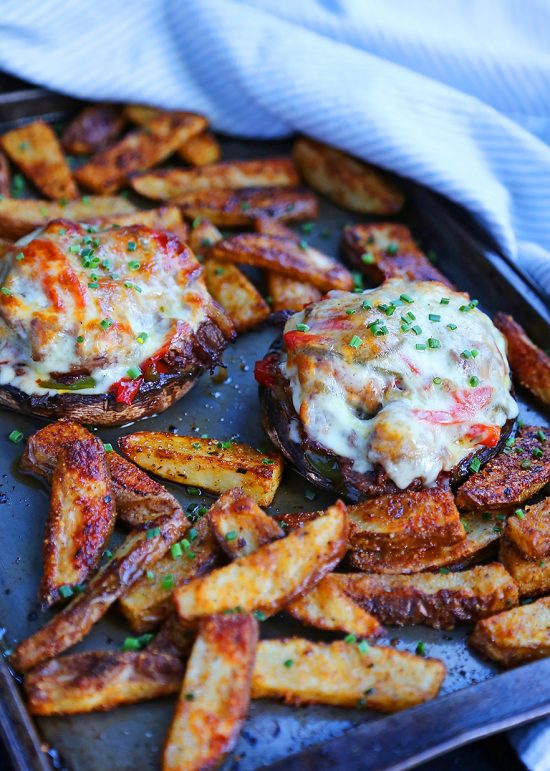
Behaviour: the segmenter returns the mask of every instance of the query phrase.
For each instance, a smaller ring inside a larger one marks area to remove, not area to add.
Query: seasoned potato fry
[[[550,428],[535,426],[524,426],[518,431],[514,445],[491,460],[477,473],[470,476],[458,490],[456,499],[458,507],[463,510],[489,510],[510,511],[515,509],[550,482]]]
[[[258,633],[257,621],[251,616],[238,614],[212,617],[202,622],[186,671],[174,718],[165,743],[163,758],[163,771],[199,771],[217,766],[234,747],[247,714],[250,698],[250,690]]]
[[[25,671],[48,659],[55,657],[84,638],[93,625],[103,616],[111,605],[120,597],[156,562],[163,557],[172,544],[181,540],[190,523],[180,508],[168,514],[158,517],[150,530],[133,530],[107,564],[93,577],[85,590],[75,596],[72,602],[33,635],[22,642],[11,656],[11,663],[16,670]]]
[[[341,151],[307,137],[300,137],[293,145],[293,159],[307,184],[339,205],[354,212],[370,214],[393,214],[402,208],[404,201],[403,192],[380,171],[375,170],[372,166]]]
[[[505,527],[505,535],[525,557],[532,559],[538,559],[550,555],[550,496],[538,503],[527,507],[522,511],[518,511],[519,516],[509,517]]]
[[[550,596],[534,602],[498,614],[478,622],[469,640],[470,644],[488,657],[505,666],[512,666],[529,661],[550,656]]]
[[[280,698],[291,704],[319,703],[347,707],[361,706],[386,712],[401,710],[427,701],[437,696],[446,673],[445,665],[437,659],[425,658],[387,647],[370,646],[364,651],[355,644],[340,641],[329,644],[315,643],[298,637],[281,640],[263,640],[258,644],[252,682],[252,698]]]
[[[307,305],[319,301],[322,296],[321,292],[314,286],[307,282],[301,281],[270,271],[268,275],[267,285],[268,293],[271,298],[271,306],[273,311],[278,311],[289,310],[297,312],[303,309]]]
[[[134,632],[141,634],[157,627],[173,610],[172,593],[174,588],[187,583],[193,578],[209,571],[219,560],[220,552],[206,521],[203,517],[195,527],[189,529],[182,543],[174,545],[173,549],[155,564],[154,568],[133,584],[128,592],[119,602],[119,606]]]
[[[34,669],[25,677],[24,686],[30,713],[36,715],[66,715],[110,710],[122,705],[134,703],[178,692],[185,669],[181,658],[147,651],[135,652],[87,651],[51,660]]]
[[[172,206],[166,206],[155,209],[140,211],[130,214],[100,218],[93,220],[92,224],[96,225],[103,229],[104,228],[110,226],[124,227],[139,224],[155,229],[166,230],[175,233],[182,241],[186,242],[188,237],[188,228],[182,217],[180,210],[176,207]]]
[[[11,159],[46,197],[53,199],[74,199],[78,197],[78,191],[58,140],[51,126],[42,121],[36,121],[10,131],[0,137],[0,142],[4,150]]]
[[[282,458],[276,453],[262,453],[246,445],[233,442],[225,448],[222,442],[212,439],[200,439],[195,436],[177,436],[169,433],[155,432],[137,432],[121,438],[119,444],[124,454],[141,467],[171,481],[193,486],[198,486],[216,493],[221,493],[234,487],[239,486],[262,506],[270,505],[281,480],[283,466]]]
[[[229,316],[238,332],[244,332],[257,326],[267,319],[271,312],[270,307],[247,277],[235,266],[229,263],[223,263],[208,258],[205,263],[205,279],[208,290],[214,299],[222,306]]]
[[[291,277],[306,280],[325,292],[331,289],[350,290],[353,286],[353,277],[345,267],[328,256],[310,247],[302,248],[293,241],[260,234],[245,233],[224,240],[214,245],[210,250],[209,256],[215,260],[248,264],[268,269]]]
[[[189,140],[179,148],[178,155],[186,162],[194,166],[200,167],[218,162],[221,157],[221,148],[218,142],[212,133],[204,131]]]
[[[237,559],[253,553],[260,547],[277,539],[284,537],[285,533],[275,520],[267,515],[256,503],[253,499],[246,495],[242,489],[235,488],[224,493],[209,510],[207,515],[213,533],[222,550],[232,559]]]
[[[0,195],[4,197],[9,197],[11,193],[11,176],[8,159],[4,153],[0,150]]]
[[[151,120],[146,127],[131,132],[118,142],[97,154],[74,174],[79,183],[95,192],[104,194],[116,192],[124,183],[130,174],[150,168],[168,157],[193,136],[203,131],[207,124],[203,117],[192,113],[170,114],[166,113]]]
[[[318,203],[313,193],[302,187],[262,187],[231,190],[222,189],[206,190],[183,194],[176,199],[171,199],[172,203],[180,206],[184,215],[189,219],[202,218],[207,219],[217,225],[233,227],[251,225],[259,217],[271,217],[286,221],[297,221],[316,218],[318,210]]]
[[[64,149],[71,154],[93,154],[104,148],[114,140],[122,130],[126,121],[120,109],[113,105],[107,104],[92,104],[80,111],[70,123],[64,133],[61,141]]]
[[[69,442],[60,448],[53,475],[50,507],[44,542],[44,567],[41,585],[41,596],[44,604],[48,606],[73,593],[72,587],[83,583],[89,576],[99,561],[112,532],[116,515],[114,501],[103,444],[96,436]]]
[[[90,196],[74,201],[69,201],[66,205],[61,203],[30,199],[5,198],[0,200],[0,235],[6,238],[17,239],[28,234],[39,227],[45,226],[50,220],[63,219],[80,222],[87,222],[99,217],[130,214],[136,211],[136,207],[123,197],[107,196]]]
[[[452,288],[452,284],[441,272],[437,270],[413,240],[411,232],[405,225],[393,223],[372,223],[368,224],[347,225],[344,229],[342,239],[342,250],[347,259],[363,273],[373,285],[378,285],[389,278],[403,278],[407,280],[438,281]]]
[[[499,558],[518,585],[520,597],[526,596],[531,597],[550,593],[550,558],[539,558],[533,559],[524,556],[506,537],[500,540]]]
[[[135,191],[152,199],[165,200],[179,200],[183,195],[191,193],[249,188],[263,188],[292,187],[299,183],[298,175],[290,159],[282,157],[239,161],[227,161],[210,165],[204,168],[186,169],[177,168],[156,170],[137,175],[130,181]]]
[[[500,563],[493,563],[461,572],[443,574],[439,573],[423,573],[412,575],[334,574],[332,580],[362,607],[385,623],[392,625],[406,625],[425,624],[437,629],[452,629],[456,622],[474,621],[518,604],[518,589],[513,579]]]
[[[308,591],[339,562],[345,552],[347,536],[347,518],[345,506],[338,501],[325,515],[310,523],[299,531],[260,547],[257,551],[199,578],[175,590],[174,597],[177,612],[181,619],[186,620],[239,608],[246,612],[257,610],[270,614],[276,613],[298,595]]]
[[[512,317],[502,313],[497,313],[494,318],[494,323],[506,338],[508,359],[514,377],[519,384],[528,390],[545,405],[550,406],[550,357],[530,340],[525,331]]]

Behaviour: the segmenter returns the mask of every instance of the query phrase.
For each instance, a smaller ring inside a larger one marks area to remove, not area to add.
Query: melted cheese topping
[[[456,292],[436,282],[407,282],[394,278],[380,287],[358,294],[331,291],[326,298],[290,318],[286,324],[284,338],[286,351],[281,360],[281,370],[290,383],[294,407],[309,439],[352,462],[354,471],[365,474],[378,463],[399,488],[404,489],[417,477],[430,486],[442,470],[449,470],[475,449],[496,444],[505,421],[518,415],[518,408],[510,393],[511,385],[504,339],[488,317],[464,294]]]
[[[58,220],[19,241],[2,262],[0,304],[0,385],[13,385],[28,394],[55,394],[63,391],[40,386],[40,382],[55,379],[55,374],[81,373],[94,379],[95,386],[77,391],[85,394],[102,393],[168,344],[178,335],[195,332],[206,318],[210,299],[204,284],[201,267],[189,249],[168,234],[139,226],[96,232],[92,228]]]

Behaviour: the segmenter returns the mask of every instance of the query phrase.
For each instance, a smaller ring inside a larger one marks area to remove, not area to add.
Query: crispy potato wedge
[[[24,686],[30,713],[34,715],[66,715],[110,710],[122,705],[134,703],[178,692],[185,669],[180,657],[147,652],[87,651],[51,660],[35,668],[25,677]]]
[[[384,215],[398,212],[403,206],[404,196],[397,186],[380,171],[366,163],[332,147],[307,137],[301,137],[294,142],[292,155],[295,163],[305,181],[315,190],[323,194],[340,206],[353,212]]]
[[[58,140],[50,125],[42,121],[35,121],[21,127],[11,130],[0,137],[0,142],[4,150],[11,159],[46,197],[54,200],[63,199],[76,199],[79,194],[68,165]]]
[[[125,117],[118,107],[108,104],[92,104],[80,111],[70,123],[63,134],[61,142],[66,152],[76,155],[83,154],[93,154],[103,149],[115,139],[122,130],[126,121]]]
[[[534,559],[526,557],[506,537],[500,540],[499,558],[518,585],[520,597],[526,597],[539,596],[550,592],[550,558],[538,558]]]
[[[227,161],[210,165],[204,168],[184,169],[179,168],[155,170],[134,176],[130,183],[135,191],[147,197],[158,200],[179,200],[183,195],[191,193],[225,190],[226,191],[247,188],[264,188],[291,187],[299,184],[299,178],[291,159],[282,157],[237,161]]]
[[[454,573],[423,573],[412,575],[334,574],[332,580],[357,603],[384,623],[392,625],[406,625],[425,624],[437,629],[452,629],[456,622],[471,622],[517,605],[519,600],[517,584],[499,562]]]
[[[550,555],[550,496],[538,503],[524,508],[523,516],[513,516],[508,518],[505,528],[505,535],[524,556],[531,559],[538,559]]]
[[[471,516],[464,520],[467,534],[465,539],[454,544],[434,546],[430,548],[371,550],[355,548],[348,553],[349,562],[355,569],[369,573],[400,574],[415,573],[447,567],[458,570],[483,561],[494,551],[497,541],[502,532],[499,522],[490,513]]]
[[[45,226],[49,221],[57,219],[66,219],[79,222],[87,222],[99,217],[130,214],[136,211],[136,207],[123,197],[107,196],[91,196],[73,201],[69,201],[66,205],[62,203],[30,199],[5,198],[0,200],[0,236],[11,239],[17,239],[28,234],[37,228]]]
[[[457,506],[462,510],[474,511],[486,509],[504,511],[512,511],[550,482],[550,428],[536,426],[524,426],[518,431],[514,445],[492,459],[478,472],[469,477],[458,490],[456,498]]]
[[[215,767],[233,749],[248,711],[251,681],[258,635],[258,624],[252,616],[239,614],[212,617],[202,622],[188,665],[173,721],[166,740],[163,757],[163,771],[201,770]]]
[[[44,542],[44,566],[40,592],[44,605],[48,606],[63,598],[63,591],[70,595],[73,586],[84,583],[99,561],[113,530],[116,514],[113,494],[103,444],[96,436],[70,442],[61,446],[53,474],[50,507]]]
[[[233,442],[226,448],[216,439],[200,439],[195,436],[176,436],[170,433],[154,432],[137,432],[121,438],[119,444],[124,454],[141,467],[171,481],[194,486],[199,486],[216,493],[222,493],[238,485],[262,506],[270,505],[280,482],[283,469],[283,459],[276,453],[262,453],[246,445]]]
[[[234,488],[221,495],[216,502],[209,510],[207,516],[213,534],[222,550],[232,559],[237,559],[253,553],[260,547],[277,539],[284,537],[285,533],[275,520],[264,512],[253,499],[246,495],[242,489]]]
[[[274,271],[290,277],[305,280],[324,291],[332,289],[350,290],[353,286],[352,274],[342,265],[321,252],[309,247],[303,249],[292,240],[252,233],[244,233],[224,240],[216,244],[210,249],[209,256],[218,261],[248,264]]]
[[[145,105],[139,105],[131,104],[124,107],[123,112],[124,116],[130,121],[138,126],[143,127],[147,125],[155,118],[157,118],[163,115],[168,115],[181,114],[176,111],[163,110],[163,109]]]
[[[45,660],[55,657],[84,638],[93,625],[103,616],[111,605],[119,598],[156,562],[161,559],[173,543],[180,541],[189,525],[185,515],[179,507],[169,514],[158,517],[150,530],[133,530],[114,554],[112,559],[93,577],[84,592],[77,594],[70,604],[33,635],[22,642],[11,656],[12,666],[19,671],[27,671]]]
[[[172,593],[174,588],[187,583],[193,578],[209,571],[219,561],[220,551],[208,525],[207,521],[203,518],[193,527],[188,530],[182,544],[178,544],[179,548],[170,551],[161,559],[156,562],[154,568],[136,582],[119,602],[119,606],[134,632],[141,634],[157,627],[173,610]]]
[[[140,224],[155,229],[166,230],[175,233],[185,243],[188,238],[188,228],[182,217],[180,210],[176,207],[172,206],[159,207],[161,208],[140,211],[130,214],[99,218],[92,221],[92,224],[99,226],[102,229],[109,226],[123,227]]]
[[[241,271],[234,265],[207,259],[205,263],[205,279],[208,290],[212,296],[223,308],[232,320],[237,332],[245,332],[257,326],[267,319],[271,312],[270,307],[255,287]]]
[[[212,133],[208,131],[204,131],[189,140],[179,148],[178,154],[186,163],[200,167],[215,163],[219,161],[221,157],[221,148],[217,140]]]
[[[188,245],[196,255],[206,255],[210,247],[218,241],[222,240],[223,237],[218,228],[207,220],[201,220],[194,224],[190,230]]]
[[[257,551],[216,570],[209,574],[195,579],[174,591],[174,600],[178,614],[184,620],[241,608],[246,612],[260,610],[269,615],[280,610],[298,595],[311,590],[340,560],[345,552],[347,537],[347,516],[344,504],[338,501],[325,515],[310,523],[299,531],[260,547]]]
[[[439,271],[434,266],[416,244],[408,227],[395,223],[373,223],[367,224],[348,225],[344,228],[342,238],[342,251],[345,257],[365,275],[372,285],[378,285],[390,278],[403,278],[407,280],[438,281],[452,288],[451,282]]]
[[[118,142],[97,154],[89,161],[75,172],[75,176],[79,183],[95,192],[106,194],[115,192],[123,185],[130,174],[150,168],[168,157],[193,136],[203,131],[207,124],[206,118],[192,113],[166,113],[152,119],[145,128],[138,129],[131,132]]]
[[[311,303],[318,302],[322,296],[321,292],[314,286],[310,283],[290,278],[271,271],[269,271],[267,281],[267,287],[268,293],[271,298],[271,307],[274,312],[288,310],[296,312],[300,311],[307,305]]]
[[[529,661],[550,656],[550,596],[536,602],[518,607],[479,621],[469,639],[469,643],[486,656],[505,666],[512,666]]]
[[[302,187],[261,187],[230,190],[222,189],[204,190],[183,194],[176,198],[170,199],[172,203],[180,206],[184,216],[190,219],[201,218],[207,219],[217,225],[230,227],[251,225],[259,217],[271,217],[286,221],[297,221],[316,218],[318,210],[318,204],[314,194]]]
[[[550,406],[550,357],[530,340],[525,331],[512,317],[502,313],[497,313],[493,319],[494,323],[506,338],[508,359],[515,380],[522,386],[528,390],[545,405]]]
[[[8,160],[5,154],[0,149],[0,195],[4,197],[9,197],[11,193],[11,174]]]
[[[290,704],[320,703],[346,707],[362,706],[386,712],[401,710],[433,699],[439,692],[446,673],[446,666],[438,659],[424,658],[388,647],[369,646],[364,653],[357,645],[341,641],[328,644],[316,643],[295,637],[287,639],[264,640],[258,643],[252,683],[252,698],[279,698]]]

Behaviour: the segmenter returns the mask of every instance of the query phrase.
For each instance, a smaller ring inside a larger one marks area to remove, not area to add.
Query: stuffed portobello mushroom
[[[0,296],[0,405],[47,418],[68,417],[96,425],[117,425],[164,410],[190,389],[201,372],[219,363],[222,351],[235,334],[231,322],[207,292],[203,278],[203,269],[190,250],[173,234],[136,225],[96,232],[93,227],[57,220],[19,241],[2,260]]]
[[[504,338],[488,317],[477,308],[477,302],[437,282],[410,282],[393,278],[377,288],[360,293],[333,292],[287,320],[283,333],[263,360],[256,364],[263,425],[272,440],[307,479],[353,500],[455,482],[485,462],[500,449],[511,431],[519,409],[513,399]]]

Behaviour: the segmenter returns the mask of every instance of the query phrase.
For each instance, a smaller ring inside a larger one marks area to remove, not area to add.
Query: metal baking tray
[[[468,650],[465,643],[470,627],[460,626],[452,632],[441,632],[422,627],[390,628],[382,643],[413,651],[420,640],[424,640],[428,654],[445,660],[448,670],[441,697],[430,703],[386,718],[366,711],[319,706],[296,708],[269,701],[254,701],[235,751],[223,766],[226,771],[250,771],[257,768],[298,769],[405,769],[477,738],[550,713],[550,694],[547,687],[550,661],[537,662],[504,674]],[[152,771],[160,767],[160,754],[175,702],[171,697],[126,707],[102,714],[31,719],[26,712],[16,679],[0,656],[0,730],[17,771],[45,771],[49,769],[132,771]],[[424,248],[436,254],[439,266],[458,287],[470,292],[490,314],[500,309],[512,314],[542,347],[550,341],[550,311],[542,295],[498,251],[488,237],[464,210],[415,183],[400,179],[408,194],[408,204],[397,220],[407,223]],[[22,448],[6,440],[14,427],[29,435],[40,426],[39,420],[0,410],[0,509],[3,525],[0,531],[0,618],[6,650],[44,624],[48,616],[39,612],[37,593],[41,568],[41,541],[49,500],[44,486],[18,474],[17,461]],[[255,446],[268,446],[259,421],[257,391],[252,372],[255,360],[265,352],[277,331],[268,325],[239,338],[224,354],[229,376],[222,384],[206,374],[186,397],[161,415],[141,421],[139,428],[211,435],[221,439],[236,437]],[[29,89],[0,97],[0,130],[39,116],[51,121],[66,119],[79,103],[39,89]],[[341,226],[361,219],[322,200],[320,216],[308,241],[331,254],[337,255]],[[270,511],[295,511],[323,507],[332,498],[320,490],[314,503],[303,497],[308,485],[289,467]],[[74,650],[119,647],[129,630],[115,607]],[[288,152],[289,142],[247,142],[222,137],[223,158],[256,157]],[[334,639],[336,635],[307,630],[282,616],[263,622],[261,636],[270,637],[299,633],[318,639]],[[521,415],[526,421],[548,422],[529,400],[521,399]],[[112,442],[132,428],[101,430],[102,439]],[[187,496],[184,488],[168,485],[185,507],[198,501]]]

